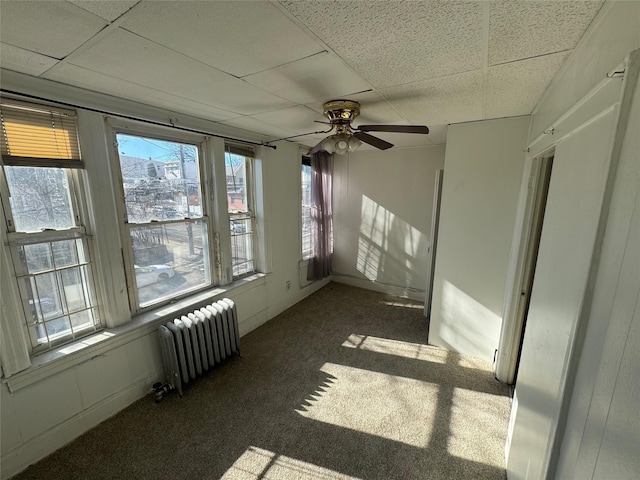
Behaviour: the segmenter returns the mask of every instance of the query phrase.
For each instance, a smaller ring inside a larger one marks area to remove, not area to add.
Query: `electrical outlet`
[[[285,283],[286,291],[289,291],[291,287],[291,281],[286,281]]]

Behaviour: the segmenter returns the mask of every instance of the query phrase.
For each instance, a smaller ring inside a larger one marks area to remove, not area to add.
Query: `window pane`
[[[82,272],[82,267],[76,267],[63,270],[60,273],[60,279],[62,283],[66,302],[66,312],[74,312],[89,307],[88,300],[85,296],[85,290],[83,284],[83,279],[85,276]]]
[[[200,218],[203,214],[201,202],[201,190],[199,166],[198,148],[194,145],[173,142],[164,140],[117,134],[119,154],[126,208],[129,223],[148,223],[152,221],[174,220],[186,218]]]
[[[57,168],[4,166],[10,194],[10,204],[16,231],[21,232],[33,232],[45,229],[63,229],[70,228],[75,226],[70,188],[65,170]]]
[[[53,269],[53,259],[51,249],[51,244],[47,242],[42,244],[26,245],[20,248],[20,255],[22,260],[26,262],[27,270],[30,273],[36,273]]]
[[[246,166],[246,157],[239,155],[225,152],[226,179],[227,189],[228,209],[229,213],[235,213],[246,212],[249,210],[247,189]]]
[[[146,306],[184,293],[188,291],[208,285],[210,280],[206,226],[204,221],[189,221],[147,226],[130,226],[131,242],[133,246],[135,281],[137,287],[140,306]]]
[[[74,240],[59,241],[52,244],[53,253],[56,267],[60,268],[65,266],[76,265],[79,263],[78,258],[76,242],[80,240],[72,239]]]
[[[255,271],[254,258],[254,230],[250,190],[252,178],[250,178],[251,166],[251,158],[235,153],[225,152],[226,179],[227,183],[228,210],[230,217],[230,221],[233,277],[235,278],[247,275]]]
[[[233,271],[233,276],[236,277],[242,276],[255,271],[253,260],[253,220],[249,217],[246,216],[242,217],[236,217],[231,220],[232,261]]]
[[[80,330],[95,330],[100,323],[91,292],[92,284],[90,265],[82,262],[90,260],[84,239],[66,239],[18,247],[18,257],[23,265],[18,270],[24,272],[21,276],[20,290],[26,302],[25,306],[28,310],[26,315],[33,346],[50,346],[78,336]]]
[[[301,178],[302,198],[302,223],[301,221],[302,228],[301,233],[302,241],[302,258],[307,260],[311,255],[311,195],[311,166],[302,164]]]

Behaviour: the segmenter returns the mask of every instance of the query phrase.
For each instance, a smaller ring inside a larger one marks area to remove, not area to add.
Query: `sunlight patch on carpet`
[[[304,417],[318,421],[418,447],[424,447],[428,445],[432,433],[438,396],[438,385],[414,379],[392,375],[326,362],[321,368],[322,372],[331,376],[333,380],[325,390],[309,397],[297,412]]]
[[[427,345],[383,338],[365,335],[351,334],[342,346],[348,348],[352,348],[379,353],[426,361],[443,364],[447,363],[448,351],[435,347],[431,347]]]
[[[220,480],[321,480],[360,480],[355,477],[342,474],[338,472],[303,461],[295,459],[253,446],[250,446],[225,473]]]
[[[496,419],[506,419],[508,415],[509,404],[506,399],[493,401],[490,394],[461,388],[453,388],[449,425],[450,432],[447,444],[447,452],[453,456],[475,461],[482,457],[484,463],[504,469],[504,458],[503,453],[506,422],[496,422]]]

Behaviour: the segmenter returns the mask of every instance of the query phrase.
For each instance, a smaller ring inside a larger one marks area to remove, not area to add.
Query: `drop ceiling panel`
[[[409,83],[417,81],[481,68],[483,64],[483,2],[439,2],[433,1],[405,2],[328,2],[319,0],[307,1],[286,0],[281,2],[288,10],[366,79],[378,88]]]
[[[296,132],[271,125],[247,116],[221,122],[223,124],[246,130],[251,132],[258,133],[268,136],[270,140],[278,139],[296,135]]]
[[[34,52],[58,59],[62,59],[96,34],[107,25],[105,20],[68,2],[2,1],[0,20],[0,33],[2,42]]]
[[[55,59],[26,50],[6,44],[0,43],[0,64],[2,68],[19,72],[34,76],[38,76],[59,62]]]
[[[527,2],[508,0],[497,2],[491,2],[489,41],[489,65],[493,65],[573,49],[602,5],[602,0],[578,1],[545,1]]]
[[[115,20],[139,2],[137,0],[112,0],[108,1],[100,0],[68,0],[72,3],[111,22]]]
[[[219,1],[199,2],[188,2],[188,8],[181,1],[145,1],[130,12],[125,18],[122,26],[135,33],[233,75],[240,77],[300,59],[322,51],[322,47],[286,16],[268,2]]]
[[[241,80],[122,29],[117,29],[95,45],[74,58],[72,64],[154,89],[241,114],[248,115],[288,107],[292,103],[263,91]]]
[[[43,75],[44,78],[90,90],[92,90],[141,103],[167,109],[173,112],[182,113],[214,121],[219,121],[233,118],[237,118],[237,114],[210,106],[197,101],[136,84],[77,66],[68,64],[59,66]],[[100,85],[99,90],[94,87]]]
[[[481,71],[474,71],[420,82],[413,84],[385,89],[381,92],[397,110],[412,123],[429,125],[455,123],[483,119],[482,96],[483,75]]]
[[[357,92],[370,89],[371,86],[340,59],[332,53],[325,52],[272,69],[248,76],[243,78],[248,82],[274,94],[300,104],[304,104],[316,101],[323,102],[333,98],[339,98],[352,92]]]
[[[568,52],[558,53],[559,54],[548,55],[527,60],[509,63],[502,65],[490,67],[487,78],[486,97],[486,118],[497,118],[530,114],[551,80],[556,74],[568,56]]]
[[[251,116],[256,120],[284,129],[294,132],[297,134],[314,132],[322,130],[327,130],[330,126],[319,124],[314,122],[315,120],[326,121],[327,119],[322,115],[305,106],[296,106],[279,110]]]

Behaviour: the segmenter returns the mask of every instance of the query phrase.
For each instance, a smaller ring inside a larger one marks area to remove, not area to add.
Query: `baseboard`
[[[10,451],[5,453],[1,459],[1,479],[7,479],[17,474],[23,470],[54,452],[143,397],[149,393],[149,386],[155,381],[162,378],[164,372],[158,372],[140,379],[135,383],[112,395],[45,432]]]
[[[332,276],[332,280],[336,282],[374,291],[408,299],[424,302],[425,292],[409,288],[384,284],[366,279],[360,279],[352,276],[333,273]]]
[[[267,308],[267,317],[269,320],[273,318],[315,292],[326,285],[331,282],[331,276],[324,279],[315,281],[297,292],[296,294],[273,306]]]

